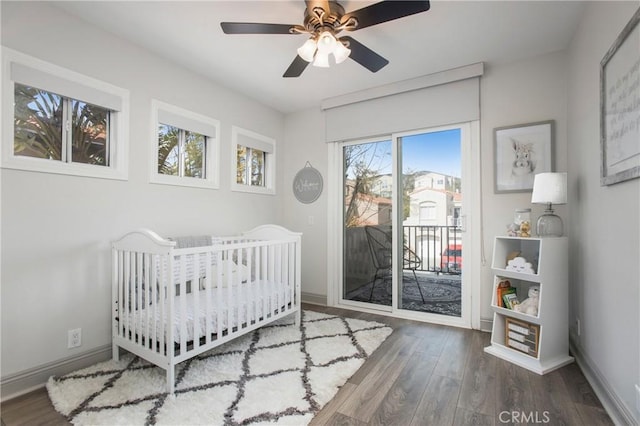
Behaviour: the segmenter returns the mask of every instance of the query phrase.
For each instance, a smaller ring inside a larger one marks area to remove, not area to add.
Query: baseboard
[[[327,296],[325,295],[314,294],[312,293],[301,292],[301,299],[303,303],[325,306],[327,305]]]
[[[99,362],[111,359],[112,355],[112,345],[108,344],[79,354],[16,373],[2,378],[0,381],[0,393],[2,402],[9,400],[42,387],[43,387],[51,376],[58,376],[66,374],[79,369],[84,368]]]
[[[583,352],[581,347],[575,342],[575,337],[571,333],[570,338],[570,350],[582,372],[612,420],[617,425],[632,425],[639,426],[638,422],[622,401],[616,394],[609,384],[604,376],[600,372],[593,361]]]
[[[492,318],[487,319],[485,318],[481,318],[480,321],[480,330],[486,332],[492,332],[493,322]]]

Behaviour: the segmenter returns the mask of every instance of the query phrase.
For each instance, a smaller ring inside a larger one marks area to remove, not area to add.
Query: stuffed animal
[[[534,316],[538,316],[539,296],[540,290],[539,286],[530,286],[528,293],[528,298],[513,307],[513,310],[519,312]]]
[[[520,237],[531,237],[531,226],[529,222],[527,221],[523,221],[520,225],[519,234],[520,232]]]

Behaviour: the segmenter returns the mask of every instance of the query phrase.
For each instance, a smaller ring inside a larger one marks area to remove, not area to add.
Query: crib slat
[[[283,257],[284,267],[284,278],[282,284],[283,300],[285,312],[289,310],[289,301],[291,300],[290,287],[291,280],[290,257],[289,253],[290,251],[290,247],[288,243],[283,244],[284,253]]]
[[[205,269],[204,285],[205,293],[205,341],[207,345],[211,342],[212,334],[212,326],[211,322],[212,316],[211,290],[212,280],[212,253],[210,250],[206,252],[205,259],[206,264]]]
[[[255,248],[253,247],[247,249],[247,253],[246,268],[242,268],[242,280],[246,280],[246,285],[248,289],[248,301],[247,299],[248,306],[247,310],[248,314],[247,324],[249,325],[257,322],[255,303],[255,288],[252,282],[253,260],[253,256]]]
[[[236,254],[236,264],[235,285],[237,290],[238,312],[238,322],[237,326],[239,331],[243,326],[243,324],[246,320],[248,323],[248,312],[246,312],[247,304],[246,306],[247,296],[245,290],[242,285],[242,277],[240,271],[241,266],[243,263],[243,251],[240,247],[235,250]],[[233,263],[231,263],[231,264],[233,268]]]
[[[277,312],[280,313],[283,311],[282,294],[281,290],[282,282],[282,244],[278,244],[276,250],[276,274],[275,289],[277,296]]]
[[[124,260],[125,256],[123,251],[117,251],[118,265],[118,280],[117,289],[118,293],[116,297],[117,297],[118,309],[118,336],[124,337],[124,332],[125,316],[127,315],[126,306],[126,302],[124,302],[124,287],[123,285],[126,281],[126,274],[124,266],[125,261]]]
[[[191,276],[191,293],[193,297],[193,344],[193,348],[195,349],[199,348],[200,344],[200,302],[199,297],[200,293],[199,288],[199,280],[203,257],[201,254],[193,254],[194,258],[193,262],[194,270]]]
[[[124,299],[123,320],[124,332],[126,333],[125,338],[130,339],[131,327],[130,328],[131,314],[131,303],[130,299],[131,289],[131,252],[124,252],[125,260],[124,271],[125,269],[124,286]]]
[[[173,266],[172,256],[165,256],[159,259],[161,271],[159,287],[160,287],[159,301],[160,313],[159,325],[160,349],[162,354],[166,355],[169,349],[169,345],[167,342],[173,342],[173,328],[171,327],[167,330],[166,326],[167,322],[167,318],[172,318],[173,291],[168,291],[168,285],[174,286],[172,284],[172,280],[168,278]],[[169,305],[165,302],[170,298]]]
[[[269,317],[277,313],[277,307],[273,305],[277,305],[277,298],[275,301],[274,298],[275,266],[273,262],[275,261],[275,246],[271,244],[269,247],[269,261],[268,266],[269,270],[268,279],[268,291],[270,304],[269,309]]]
[[[180,328],[180,339],[179,346],[180,354],[185,354],[187,343],[187,331],[186,324],[187,320],[186,301],[186,260],[184,255],[180,255],[179,258],[179,296],[179,307],[178,318],[180,318],[179,324]],[[168,319],[170,320],[169,327],[173,328],[173,317]],[[170,346],[173,342],[168,342]]]
[[[143,252],[136,252],[136,279],[135,283],[136,309],[136,321],[134,327],[134,329],[137,335],[137,340],[134,338],[138,345],[144,346],[144,339],[143,332],[144,328],[143,323],[143,316],[142,312],[143,306]]]
[[[150,271],[150,279],[148,282],[150,298],[150,302],[147,306],[147,308],[150,312],[150,317],[153,321],[149,321],[149,334],[151,342],[151,348],[154,352],[157,351],[158,343],[157,325],[158,319],[158,299],[157,294],[158,290],[157,261],[157,255],[149,254],[149,263],[148,267]]]
[[[257,295],[256,308],[257,313],[256,317],[258,321],[264,316],[265,309],[264,308],[264,296],[261,281],[261,247],[256,247],[255,264],[254,272],[255,276],[255,287]],[[262,304],[262,306],[258,306],[258,304]]]
[[[232,260],[232,250],[227,250],[225,259],[226,261],[223,267],[226,267],[225,275],[225,279],[227,286],[227,312],[228,316],[227,321],[227,333],[231,334],[233,327],[233,315],[235,312],[235,308],[233,296],[231,258]]]
[[[223,328],[223,313],[222,304],[223,300],[222,291],[223,280],[222,276],[223,260],[223,253],[221,249],[216,252],[216,271],[217,275],[215,280],[216,286],[216,318],[217,332],[216,332],[218,339],[222,338]]]
[[[289,285],[289,300],[292,310],[296,303],[296,285],[295,287],[296,279],[296,271],[295,267],[296,263],[296,247],[294,243],[289,243],[289,276],[287,280],[287,284]]]
[[[143,296],[145,313],[146,313],[145,319],[144,328],[141,332],[145,338],[145,347],[150,349],[152,336],[151,333],[151,319],[150,314],[151,308],[150,287],[151,287],[149,262],[150,256],[148,253],[142,253],[143,259],[143,269],[144,273],[143,284],[144,292]]]

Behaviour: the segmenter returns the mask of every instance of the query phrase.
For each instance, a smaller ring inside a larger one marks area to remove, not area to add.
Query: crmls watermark
[[[499,413],[499,421],[502,423],[509,423],[518,424],[522,423],[531,424],[546,424],[550,422],[549,412],[547,411],[540,412],[536,411],[527,412],[519,411],[503,411]]]

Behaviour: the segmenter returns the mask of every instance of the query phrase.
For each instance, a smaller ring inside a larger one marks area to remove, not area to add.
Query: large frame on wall
[[[640,7],[617,38],[602,60],[600,65],[600,104],[601,176],[601,185],[609,185],[635,178],[640,177],[640,25]]]
[[[553,120],[503,127],[494,129],[494,139],[495,159],[494,163],[495,193],[529,192],[533,190],[534,174],[553,171],[554,165],[554,132],[555,124]]]

